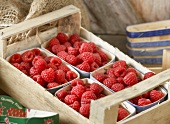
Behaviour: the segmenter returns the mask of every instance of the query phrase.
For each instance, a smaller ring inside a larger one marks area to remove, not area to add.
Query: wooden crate
[[[166,81],[170,79],[169,75],[170,69],[160,73],[155,76],[148,79],[138,84],[114,94],[98,100],[91,102],[90,118],[88,119],[84,117],[62,102],[55,97],[42,87],[36,83],[30,78],[7,62],[4,58],[13,53],[21,50],[30,48],[36,46],[40,46],[40,44],[56,36],[57,32],[62,31],[72,33],[78,33],[82,37],[93,42],[109,51],[116,56],[116,60],[125,60],[128,64],[139,70],[142,74],[147,72],[151,70],[149,70],[126,55],[118,49],[114,47],[109,44],[85,29],[79,26],[80,22],[80,10],[74,6],[70,5],[61,9],[47,14],[15,25],[6,29],[0,30],[1,37],[0,44],[0,51],[1,55],[0,60],[0,88],[4,90],[4,91],[26,107],[28,108],[44,110],[45,111],[51,111],[59,113],[60,119],[60,123],[63,124],[108,124],[119,123],[134,124],[139,123],[148,124],[152,123],[157,124],[163,123],[164,124],[170,124],[170,115],[169,111],[170,107],[170,101],[168,100],[164,102],[138,114],[126,120],[120,122],[116,122],[117,118],[117,112],[119,104],[124,101],[128,99],[132,98],[152,89],[162,84]],[[55,21],[59,20],[58,24],[59,24],[58,28],[55,27],[53,28],[32,36],[30,38],[26,39],[13,43],[9,44],[7,39],[11,38],[10,37],[20,33],[23,33],[31,29],[36,29],[41,26]],[[68,25],[75,26],[72,28]],[[69,29],[73,29],[72,31]]]

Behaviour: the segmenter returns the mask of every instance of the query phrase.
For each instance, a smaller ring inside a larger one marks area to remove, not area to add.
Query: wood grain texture
[[[92,0],[94,1],[88,0],[84,0],[85,3],[92,17],[91,18],[91,25],[93,26],[91,30],[92,32],[100,34],[102,33],[113,34],[126,34],[126,27],[129,25],[137,24],[147,22],[151,22],[156,21],[169,19],[170,17],[170,1],[168,0],[119,0],[104,0],[106,1],[100,0]]]
[[[166,70],[166,69],[170,68],[170,50],[166,49],[168,50],[164,49],[166,50],[163,50],[163,54],[162,63],[162,71]]]

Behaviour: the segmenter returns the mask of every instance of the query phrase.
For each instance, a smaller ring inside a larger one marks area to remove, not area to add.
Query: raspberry
[[[117,83],[117,82],[115,78],[106,78],[103,82],[103,84],[109,88],[111,88],[113,84]]]
[[[98,53],[94,53],[93,55],[95,63],[96,62],[100,67],[102,62],[100,55]]]
[[[144,80],[150,77],[155,75],[156,74],[152,72],[148,72],[144,74],[144,79],[143,77]]]
[[[151,99],[142,98],[138,100],[138,104],[139,106],[143,106],[153,103],[149,100]]]
[[[20,65],[22,64],[17,63],[13,63],[12,65],[21,71],[25,69]]]
[[[17,53],[15,54],[13,54],[10,58],[9,62],[12,63],[20,63],[22,60],[21,55]]]
[[[147,99],[148,98],[150,97],[150,91],[147,92],[143,94],[142,93],[142,97]]]
[[[21,70],[23,73],[29,76],[29,71],[25,70]]]
[[[62,63],[61,59],[57,57],[53,57],[52,59],[51,57],[50,63],[55,65],[57,67],[61,65]]]
[[[40,56],[41,52],[39,49],[35,48],[31,50],[34,54],[34,56]]]
[[[52,48],[52,52],[57,55],[57,53],[62,52],[60,51],[65,51],[66,49],[67,48],[63,45],[54,45]]]
[[[73,104],[69,105],[69,106],[78,112],[79,112],[80,107],[80,103],[77,101],[76,100]]]
[[[41,76],[42,75],[34,75],[32,78],[32,79],[42,86],[45,87],[46,85],[46,83]]]
[[[55,78],[56,82],[60,84],[64,83],[65,79],[65,72],[62,70],[56,70],[55,73]]]
[[[133,72],[137,75],[137,71],[133,68],[129,67],[128,69],[127,67],[126,73]]]
[[[70,42],[66,42],[63,44],[66,48],[71,47],[72,47],[72,44]]]
[[[35,56],[32,62],[32,65],[34,65],[36,61],[40,59],[45,59],[41,56]]]
[[[154,102],[160,100],[164,95],[161,91],[153,90],[150,92],[150,98],[152,102]]]
[[[22,60],[25,62],[32,62],[32,61],[34,58],[34,53],[31,51],[27,51],[23,53],[22,56]]]
[[[65,73],[69,71],[71,69],[65,65],[61,65],[57,67],[59,68],[57,69],[63,70]]]
[[[80,55],[83,61],[89,63],[90,64],[94,62],[94,58],[93,53],[87,52],[85,52],[81,54]]]
[[[81,99],[81,105],[88,104],[92,103],[91,102],[91,100],[96,100],[97,98],[97,96],[91,91],[87,91],[83,93]]]
[[[63,101],[66,95],[68,95],[68,92],[64,90],[59,90],[56,94],[56,98],[57,96],[59,100]]]
[[[66,78],[69,82],[70,81],[74,79],[77,78],[77,74],[73,71],[69,70],[71,71],[67,71],[66,74]]]
[[[76,56],[80,53],[79,52],[78,48],[68,47],[67,52],[68,50],[68,54]]]
[[[118,110],[118,114],[117,121],[119,121],[125,118],[129,115],[129,112],[125,109],[121,107],[119,107]]]
[[[94,61],[91,65],[90,63],[90,72],[91,72],[97,69],[98,67],[99,69],[99,65],[95,62]]]
[[[136,105],[138,105],[138,100],[142,98],[141,96],[138,96],[129,100],[130,102]]]
[[[64,98],[64,102],[68,105],[72,104],[76,101],[78,101],[78,97],[75,95],[68,95]]]
[[[81,42],[77,41],[73,44],[74,49],[75,48],[78,48],[78,50],[81,46],[83,42],[79,41]]]
[[[115,69],[113,68],[109,68],[106,70],[106,74],[109,75],[114,75],[114,73]]]
[[[81,98],[82,94],[86,91],[86,88],[85,87],[81,85],[76,85],[78,86],[74,86],[71,91],[71,94],[73,94],[77,96],[79,98]]]
[[[78,64],[77,63],[77,58],[73,55],[67,55],[66,60],[69,64],[74,65]]]
[[[58,39],[57,38],[53,38],[49,41],[48,46],[49,47],[53,47],[55,45],[60,45],[60,43]]]
[[[46,69],[41,72],[41,75],[44,80],[49,83],[54,81],[55,77],[55,73],[53,69],[51,68],[47,69]]]
[[[117,77],[124,77],[126,74],[126,69],[123,67],[116,67],[114,70],[114,75]]]
[[[95,52],[97,51],[97,47],[95,43],[91,42],[88,42],[88,43],[92,48],[94,53]]]
[[[107,53],[105,53],[101,50],[97,50],[97,53],[100,55],[102,62],[108,61],[109,58],[108,57],[106,54]]]
[[[105,97],[107,95],[105,95],[101,93],[101,94],[98,95],[97,98],[98,99]]]
[[[47,68],[51,68],[55,71],[58,69],[57,66],[51,63],[50,62],[47,66]]]
[[[121,60],[114,62],[112,66],[114,68],[118,67],[122,67],[127,68],[127,66],[126,62],[127,61]]]
[[[31,67],[30,63],[26,62],[21,62],[20,64],[25,70],[29,71]]]
[[[129,72],[123,79],[124,83],[127,85],[132,86],[136,84],[137,82],[138,84],[138,79],[135,73],[133,72]]]
[[[66,56],[67,58],[68,53],[64,51],[61,51],[57,53],[57,56],[66,61]]]
[[[35,75],[40,75],[41,73],[39,70],[34,67],[31,67],[29,71],[29,73],[31,77]]]
[[[78,34],[72,34],[70,37],[69,41],[73,44],[76,42],[81,40]]]
[[[80,53],[77,57],[77,64],[79,64],[83,63],[82,57]]]
[[[90,44],[89,44],[85,42],[83,43],[82,44],[79,49],[80,54],[81,53],[88,52],[93,53],[93,49]]]
[[[117,92],[124,89],[125,88],[123,84],[119,83],[116,83],[112,85],[111,88],[114,92]]]
[[[58,33],[56,37],[60,42],[60,43],[64,43],[68,41],[68,36],[66,34],[59,32],[61,33]]]
[[[95,73],[93,77],[97,80],[102,83],[107,77],[104,73],[100,73],[99,72]]]
[[[90,104],[86,104],[86,105],[81,106],[79,111],[81,115],[82,115],[87,118],[89,118],[90,112]]]
[[[84,71],[89,72],[90,72],[90,66],[87,62],[83,62],[82,64],[77,65],[77,68]]]
[[[102,86],[96,83],[92,83],[90,86],[90,90],[94,93],[96,94],[94,95],[98,95],[104,90]]]
[[[55,82],[51,82],[53,83],[48,83],[47,85],[47,89],[53,88],[59,86],[59,84]]]
[[[80,85],[84,86],[84,82],[80,79],[76,79],[71,82],[71,87],[78,86],[76,85]]]
[[[121,77],[119,77],[116,79],[118,83],[124,84],[123,78]]]
[[[47,64],[45,60],[43,59],[39,59],[34,63],[34,67],[40,72],[46,69],[47,68]]]
[[[43,59],[48,63],[50,63],[50,60],[54,57],[52,56],[48,56]]]

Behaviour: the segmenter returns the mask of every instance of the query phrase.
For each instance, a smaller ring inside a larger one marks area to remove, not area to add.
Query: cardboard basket
[[[91,104],[90,117],[89,119],[84,118],[74,111],[68,106],[63,103],[50,93],[39,85],[38,85],[31,79],[14,67],[7,62],[4,58],[18,51],[31,48],[36,46],[40,46],[43,42],[47,41],[53,37],[56,36],[56,32],[69,32],[70,34],[77,33],[83,38],[93,42],[98,45],[107,50],[111,53],[115,55],[116,60],[124,60],[138,70],[143,73],[150,71],[129,57],[119,50],[80,26],[80,10],[74,6],[70,5],[61,9],[38,17],[33,19],[28,20],[4,29],[0,31],[1,36],[0,37],[0,81],[1,83],[0,88],[7,92],[11,96],[27,108],[36,109],[44,111],[55,112],[59,113],[60,117],[60,123],[65,124],[101,124],[110,124],[117,123],[117,113],[118,107],[120,103],[128,99],[130,99],[154,88],[157,87],[165,82],[170,79],[169,75],[170,71],[169,69],[156,75],[134,86],[119,92],[100,99],[92,102]],[[139,122],[146,124],[155,123],[155,124],[166,123],[170,123],[170,115],[169,111],[170,107],[169,105],[170,101],[168,100],[164,102],[140,113],[134,116],[120,122],[121,123],[131,124],[135,124]],[[38,29],[43,25],[48,24],[52,22],[56,22],[56,20],[59,20],[58,24],[58,28],[54,27],[43,32],[40,32],[22,40],[11,44],[7,42],[9,38],[16,35],[27,31],[31,29]]]

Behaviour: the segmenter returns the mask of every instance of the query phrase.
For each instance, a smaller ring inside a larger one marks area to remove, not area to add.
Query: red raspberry
[[[99,72],[95,73],[93,77],[97,80],[102,83],[107,77],[104,73],[100,73]]]
[[[59,68],[57,69],[63,70],[65,73],[69,71],[71,69],[67,66],[65,65],[61,65],[57,67]]]
[[[72,44],[70,42],[66,42],[63,44],[66,48],[71,47],[72,47]]]
[[[42,86],[45,87],[46,85],[46,83],[41,76],[42,75],[34,75],[32,78],[32,79]]]
[[[151,99],[142,98],[138,100],[138,104],[139,106],[143,106],[153,103],[149,100]]]
[[[44,59],[43,56],[35,56],[32,62],[33,67],[35,63],[35,62],[40,59]]]
[[[78,48],[78,50],[81,46],[83,42],[79,41],[81,42],[77,41],[73,44],[74,49],[75,48]]]
[[[47,66],[47,68],[51,68],[55,71],[58,69],[57,66],[51,63],[50,62]]]
[[[99,66],[101,66],[102,62],[100,55],[98,53],[95,53],[93,54],[94,60]]]
[[[126,62],[127,61],[121,60],[114,62],[112,66],[114,68],[118,67],[122,67],[127,68],[127,66]]]
[[[112,85],[111,88],[114,92],[117,92],[123,90],[125,88],[123,84],[119,83],[116,83]]]
[[[66,60],[69,64],[74,65],[78,64],[77,63],[77,58],[73,55],[67,55]]]
[[[25,69],[20,65],[22,64],[17,63],[13,63],[12,65],[21,71]]]
[[[91,100],[96,100],[97,98],[97,96],[91,91],[87,91],[83,93],[81,99],[81,105],[88,104],[92,103],[91,102]]]
[[[90,44],[89,44],[85,42],[83,43],[82,44],[79,50],[80,53],[88,52],[93,53],[93,49]]]
[[[142,97],[147,99],[148,98],[150,97],[150,91],[147,92],[143,94],[142,93]]]
[[[78,48],[68,47],[67,52],[68,50],[68,54],[76,56],[80,53],[79,52]]]
[[[61,51],[57,53],[57,56],[66,61],[66,56],[67,58],[68,53],[64,51]]]
[[[94,58],[93,53],[88,52],[84,52],[81,54],[80,55],[83,61],[85,61],[90,64],[94,62]]]
[[[56,82],[60,84],[64,83],[65,79],[65,72],[62,70],[56,70],[55,73],[55,78]]]
[[[74,79],[77,78],[77,75],[74,71],[70,70],[71,71],[67,71],[66,74],[66,78],[69,82],[70,81]]]
[[[26,62],[22,62],[20,63],[23,68],[27,71],[29,71],[31,67],[30,63]]]
[[[51,68],[47,69],[46,69],[41,72],[41,75],[44,80],[49,83],[54,81],[55,77],[55,73],[53,69]]]
[[[72,34],[70,37],[69,41],[73,44],[76,42],[81,40],[78,34]]]
[[[97,53],[100,55],[102,62],[108,61],[109,58],[108,57],[106,53],[105,53],[101,50],[97,50]]]
[[[90,86],[90,90],[94,93],[96,94],[94,95],[98,95],[104,90],[102,86],[96,83],[92,83]]]
[[[156,74],[152,72],[148,72],[144,74],[144,79],[143,77],[144,80],[150,77],[155,75]]]
[[[41,52],[39,49],[35,48],[31,50],[34,54],[34,56],[40,56]]]
[[[137,72],[134,68],[130,67],[128,69],[127,67],[126,73],[133,72],[137,75]]]
[[[77,64],[79,64],[83,63],[82,57],[80,53],[77,57]]]
[[[73,104],[69,105],[69,106],[78,112],[79,112],[80,107],[80,103],[77,101],[76,100]]]
[[[12,63],[20,63],[22,60],[21,55],[17,53],[15,54],[13,54],[10,58],[9,62]]]
[[[88,43],[92,48],[94,53],[95,52],[97,51],[97,47],[95,43],[91,42],[88,42]]]
[[[117,82],[115,78],[106,78],[103,82],[103,84],[109,88],[111,88],[113,84],[117,83]]]
[[[79,111],[81,115],[82,115],[87,118],[89,118],[90,112],[90,104],[86,104],[86,105],[81,106]]]
[[[49,47],[53,47],[55,45],[60,45],[60,43],[58,39],[57,38],[53,38],[49,41],[48,46]]]
[[[90,72],[90,66],[87,62],[83,62],[82,64],[77,65],[77,68],[84,71],[89,72]]]
[[[61,65],[62,63],[61,59],[57,57],[53,57],[52,59],[51,57],[50,63],[55,65],[57,67]]]
[[[99,68],[99,66],[96,62],[92,62],[94,63],[90,64],[90,72],[91,72]]]
[[[124,83],[127,85],[132,86],[136,84],[137,82],[138,84],[138,79],[135,73],[133,72],[129,72],[123,79]]]
[[[80,79],[76,79],[71,82],[71,87],[78,86],[76,85],[80,85],[84,86],[84,82]]]
[[[101,93],[101,94],[98,95],[97,98],[98,99],[105,97],[106,95]]]
[[[50,63],[50,60],[54,57],[52,56],[48,56],[43,59],[48,63]]]
[[[129,100],[130,102],[136,105],[138,105],[138,100],[142,98],[141,96],[138,96]]]
[[[68,95],[68,92],[64,90],[59,90],[56,94],[56,98],[57,96],[59,100],[63,101],[66,95]]]
[[[29,71],[25,70],[21,70],[23,73],[29,76]]]
[[[68,36],[66,34],[59,32],[61,33],[58,33],[56,37],[60,42],[60,43],[64,43],[68,41]]]
[[[114,73],[115,69],[113,68],[109,68],[106,70],[106,74],[109,75],[114,75]]]
[[[29,71],[29,73],[31,77],[35,75],[40,75],[41,73],[39,70],[34,67],[31,67]]]
[[[119,107],[118,110],[118,116],[117,121],[119,121],[125,118],[129,115],[129,112],[125,109],[121,107]]]
[[[54,45],[52,48],[52,52],[57,55],[57,53],[62,52],[60,51],[65,51],[66,49],[67,48],[63,45]]]
[[[117,77],[124,77],[126,74],[126,69],[123,67],[116,67],[114,70],[114,75]]]
[[[123,78],[121,77],[119,77],[116,79],[118,83],[124,84]]]
[[[81,85],[76,85],[78,86],[74,86],[71,91],[71,94],[73,94],[77,96],[79,98],[81,98],[82,94],[86,91],[86,88],[85,87]]]
[[[161,91],[153,90],[150,92],[150,100],[153,102],[160,100],[164,95]]]
[[[47,84],[47,89],[53,88],[59,86],[59,84],[55,82],[52,82]]]
[[[138,76],[137,75],[138,81],[138,82],[142,81],[142,78]]]
[[[76,101],[78,101],[78,97],[75,95],[68,95],[64,98],[64,102],[68,105],[72,104]]]
[[[52,48],[50,47],[46,47],[48,48],[44,48],[47,50],[51,52],[52,52]]]
[[[34,67],[40,72],[46,69],[47,68],[47,64],[45,60],[43,59],[39,59],[34,63]]]
[[[30,51],[27,51],[22,54],[22,60],[26,62],[32,62],[32,61],[34,58],[34,53],[33,52],[29,50]]]

